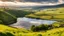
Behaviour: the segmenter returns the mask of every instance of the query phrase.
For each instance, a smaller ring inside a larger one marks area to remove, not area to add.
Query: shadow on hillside
[[[14,36],[14,35],[8,32],[4,33],[0,32],[0,36]]]

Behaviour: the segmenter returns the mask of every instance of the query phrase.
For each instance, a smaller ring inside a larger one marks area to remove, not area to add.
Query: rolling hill
[[[58,21],[62,20],[63,22],[64,18],[64,7],[60,7],[62,8],[58,8],[54,9],[56,8],[53,9],[43,10],[33,13],[35,14],[26,15],[26,17],[39,19],[41,19],[45,20],[43,19],[48,20],[60,20]]]

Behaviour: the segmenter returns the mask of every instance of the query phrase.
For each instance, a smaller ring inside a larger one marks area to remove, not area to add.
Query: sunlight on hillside
[[[43,10],[42,12],[42,10],[35,13],[34,14],[26,15],[26,17],[33,18],[45,19],[52,20],[58,20],[56,19],[60,20],[58,19],[63,20],[64,18],[64,7],[61,8],[51,9],[46,10],[45,8],[46,11]]]
[[[25,32],[22,28],[21,30],[14,28],[9,27],[4,25],[0,25],[0,32],[6,33],[7,32],[14,34],[16,35],[14,36],[21,36],[19,35],[26,36],[40,36],[38,35],[47,36],[64,36],[63,33],[64,35],[64,28],[57,28],[50,30],[49,30],[46,32],[28,32],[30,33],[26,32],[26,29]]]

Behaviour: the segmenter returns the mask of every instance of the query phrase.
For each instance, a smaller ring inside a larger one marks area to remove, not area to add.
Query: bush
[[[31,28],[32,31],[35,31],[35,25],[32,25]]]
[[[14,35],[8,32],[6,32],[6,35],[9,36],[14,36]]]
[[[42,31],[50,30],[51,29],[55,28],[59,28],[59,26],[51,24],[49,25],[44,24],[37,26],[33,25],[31,26],[31,30],[35,32]],[[63,28],[64,26],[64,24],[62,24],[60,27],[62,26]]]
[[[0,36],[7,36],[7,35],[1,32],[0,31]]]
[[[43,36],[40,34],[38,34],[38,36]]]
[[[38,26],[32,25],[31,30],[36,32],[38,31],[42,31],[46,30],[44,31],[48,30],[48,25],[45,25],[43,24]]]
[[[39,29],[42,30],[48,30],[48,25],[43,24],[39,26]]]

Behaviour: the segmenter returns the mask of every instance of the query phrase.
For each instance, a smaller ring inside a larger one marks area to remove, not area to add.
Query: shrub
[[[7,36],[7,35],[1,32],[0,31],[0,36]]]
[[[38,34],[38,36],[43,36],[40,34]]]
[[[14,35],[8,32],[6,32],[6,35],[9,36],[14,36]]]
[[[31,28],[32,31],[35,31],[35,25],[32,25]]]
[[[31,30],[36,32],[38,31],[42,31],[46,30],[44,31],[48,30],[48,25],[45,25],[43,24],[38,26],[32,25]]]

